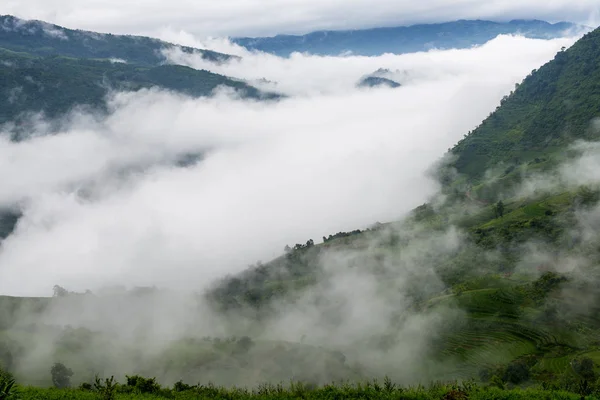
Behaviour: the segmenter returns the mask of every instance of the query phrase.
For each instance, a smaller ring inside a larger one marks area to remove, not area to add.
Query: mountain
[[[431,315],[445,319],[444,326],[431,337],[411,368],[418,370],[421,364],[445,366],[433,374],[435,379],[475,379],[499,386],[537,383],[565,391],[596,377],[599,358],[597,333],[600,329],[600,250],[596,222],[600,216],[600,180],[596,178],[585,184],[563,178],[560,172],[569,166],[580,175],[588,164],[578,164],[587,150],[572,148],[578,139],[599,142],[600,132],[597,122],[600,115],[600,28],[583,36],[574,46],[557,54],[554,59],[527,77],[478,128],[454,147],[440,165],[443,193],[415,209],[403,220],[324,237],[321,245],[312,240],[286,248],[282,257],[218,281],[205,295],[220,313],[247,313],[251,308],[260,322],[282,318],[280,304],[296,303],[298,308],[316,307],[324,318],[341,318],[344,301],[350,302],[362,285],[351,286],[350,296],[340,300],[336,295],[340,283],[359,275],[363,285],[375,285],[378,304],[395,304],[396,312],[390,316],[389,329],[379,331],[379,358],[402,347],[415,315],[419,322]],[[519,185],[529,179],[532,185],[538,180],[543,184],[538,190],[526,191]],[[358,354],[363,343],[342,349],[345,355]],[[599,157],[594,146],[587,146],[588,160]],[[589,366],[588,375],[579,368],[582,362]],[[381,311],[373,308],[365,320]],[[485,173],[499,168],[500,176]],[[429,332],[422,328],[419,333],[426,336]]]
[[[237,57],[211,51],[176,45],[147,37],[124,35],[117,35],[69,29],[42,21],[24,20],[8,15],[2,15],[0,19],[0,47],[17,52],[25,52],[33,55],[42,56],[60,55],[75,58],[87,58],[109,60],[120,60],[124,62],[146,66],[156,66],[166,61],[161,51],[174,48],[189,53],[201,54],[204,59],[215,62],[222,62]]]
[[[206,71],[177,65],[166,65],[148,66],[83,58],[73,58],[62,56],[48,56],[42,57],[26,53],[17,53],[0,48],[0,91],[3,95],[0,99],[0,123],[13,122],[18,125],[27,122],[28,113],[43,111],[46,116],[52,118],[63,115],[76,106],[104,110],[106,105],[106,96],[110,90],[138,90],[142,88],[158,87],[183,93],[192,96],[209,96],[217,87],[224,86],[237,90],[240,96],[261,99],[275,99],[277,95],[270,93],[264,93],[244,82]]]
[[[600,139],[600,132],[595,121],[600,117],[600,29],[587,34],[570,48],[558,53],[552,61],[534,71],[508,95],[501,101],[501,105],[473,131],[468,133],[449,153],[456,159],[449,165],[461,175],[462,181],[477,185],[485,181],[485,172],[496,166],[503,166],[497,184],[514,182],[522,176],[523,168],[537,170],[552,168],[564,158],[566,148],[576,140],[596,141]]]
[[[583,398],[599,392],[600,332],[600,178],[583,181],[560,175],[570,164],[576,176],[598,172],[576,162],[598,158],[600,103],[600,29],[589,33],[525,79],[484,122],[447,153],[436,171],[443,187],[440,193],[399,221],[324,236],[321,244],[312,239],[285,248],[281,256],[267,263],[259,263],[238,274],[222,278],[198,298],[200,306],[173,307],[175,295],[148,289],[110,295],[69,293],[57,287],[54,299],[0,298],[0,365],[14,370],[23,382],[49,386],[48,366],[60,359],[77,370],[77,384],[92,379],[96,371],[129,370],[172,383],[178,379],[212,381],[227,385],[290,377],[311,384],[343,379],[360,380],[392,374],[410,383],[461,380],[448,388],[435,384],[429,393],[419,386],[417,392],[394,390],[390,380],[361,386],[371,392],[355,396],[348,386],[338,392],[330,385],[321,390],[325,397],[348,398],[406,397],[440,399],[495,398]],[[157,316],[165,305],[169,313],[185,316],[188,338],[164,344],[158,352],[146,338],[146,332],[164,326],[166,334],[177,327],[160,324]],[[118,329],[110,335],[104,323],[96,331],[68,327],[70,318],[85,313],[89,321],[110,320]],[[259,386],[255,394],[274,398],[285,396],[283,388]],[[205,397],[234,396],[209,384],[199,387]],[[220,337],[199,338],[193,327],[211,325]],[[294,398],[311,397],[315,392],[302,385],[292,387]],[[131,375],[120,389],[129,394],[140,389]],[[527,179],[542,183],[537,190],[518,190]],[[38,347],[46,349],[33,361],[27,350]],[[596,141],[595,145],[572,147],[578,140]],[[271,339],[280,334],[290,338],[290,343]],[[504,389],[528,387],[515,393]],[[249,398],[249,393],[236,392],[236,396]]]
[[[380,77],[372,76],[368,76],[363,78],[362,78],[358,84],[359,87],[382,87],[397,88],[402,85],[390,79]]]
[[[305,52],[317,55],[337,55],[347,53],[365,56],[375,56],[387,53],[399,54],[431,50],[429,49],[465,48],[483,44],[501,34],[519,34],[531,38],[542,38],[546,39],[564,36],[566,31],[579,31],[587,28],[566,21],[553,24],[537,20],[515,20],[505,23],[480,20],[461,20],[453,22],[367,29],[362,30],[322,31],[313,32],[305,35],[279,35],[272,37],[244,37],[232,38],[233,42],[250,50],[256,50],[286,57],[295,52]]]
[[[394,80],[397,74],[392,73],[390,70],[381,68],[376,71],[361,78],[357,85],[359,87],[382,87],[397,88],[403,86]]]
[[[43,112],[46,117],[55,118],[69,112],[74,106],[85,107],[102,111],[106,111],[106,96],[110,90],[138,90],[142,88],[158,87],[197,97],[211,95],[217,87],[229,87],[243,97],[261,99],[278,99],[279,95],[272,93],[264,93],[247,83],[236,79],[183,66],[167,64],[162,51],[174,48],[190,53],[201,54],[204,59],[216,63],[225,62],[234,56],[193,48],[178,46],[148,37],[112,35],[68,29],[40,21],[26,21],[10,16],[0,16],[0,124],[11,122],[22,129],[30,114]]]
[[[241,80],[183,66],[167,64],[161,50],[176,48],[185,52],[199,54],[208,61],[220,63],[237,57],[205,50],[179,46],[148,37],[114,35],[68,29],[40,21],[25,21],[12,16],[0,16],[0,124],[11,124],[11,140],[20,140],[27,134],[32,114],[41,113],[50,120],[52,126],[61,124],[58,120],[76,107],[97,112],[107,112],[107,95],[112,91],[134,91],[156,87],[181,93],[194,97],[209,96],[217,89],[223,87],[234,90],[240,97],[264,100],[274,100],[280,98],[280,94],[264,92]],[[0,241],[12,232],[19,217],[15,211],[0,209]],[[196,155],[182,163],[191,162]]]

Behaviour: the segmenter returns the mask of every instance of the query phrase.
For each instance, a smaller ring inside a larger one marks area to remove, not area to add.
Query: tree
[[[70,387],[70,379],[74,374],[72,370],[68,368],[62,363],[55,363],[51,369],[52,381],[55,387],[60,388],[65,388]]]
[[[494,209],[496,217],[497,218],[502,218],[504,214],[505,208],[505,207],[502,201],[501,200],[495,205]]]
[[[288,253],[292,250],[289,245],[286,245],[284,249],[284,252],[287,253]]]
[[[68,291],[64,288],[58,285],[56,285],[53,287],[54,297],[64,297],[68,295]]]
[[[254,343],[251,338],[247,336],[244,336],[238,340],[236,345],[238,350],[243,353],[247,353],[254,344]]]
[[[518,384],[524,381],[528,380],[530,375],[528,366],[522,361],[517,361],[509,364],[507,367],[503,377],[504,381],[513,383],[514,384]]]
[[[585,358],[573,360],[572,366],[575,372],[583,378],[587,380],[594,380],[595,376],[594,368],[594,364],[593,360],[587,357],[583,357]]]

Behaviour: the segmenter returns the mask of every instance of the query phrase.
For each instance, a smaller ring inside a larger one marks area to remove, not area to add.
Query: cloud
[[[53,25],[47,23],[43,23],[41,26],[44,33],[49,36],[55,38],[57,38],[61,40],[68,40],[68,37],[62,29],[54,27]]]
[[[154,285],[183,289],[199,289],[226,273],[239,271],[257,260],[266,261],[280,254],[285,245],[398,218],[436,192],[438,185],[424,176],[427,170],[460,136],[477,125],[528,72],[538,67],[573,40],[538,41],[506,36],[477,49],[373,58],[297,56],[284,60],[260,54],[218,69],[248,78],[266,77],[293,97],[274,104],[244,101],[221,94],[211,99],[194,99],[154,90],[115,94],[111,101],[112,114],[103,120],[78,112],[64,122],[63,132],[50,136],[34,136],[22,142],[0,141],[1,205],[21,204],[24,214],[15,232],[0,247],[0,293],[23,295],[48,295],[55,283],[73,290],[96,289],[107,284]],[[356,90],[354,84],[362,75],[381,67],[408,70],[406,86],[399,89]],[[173,166],[180,156],[203,153],[203,160],[184,169]]]
[[[314,0],[289,0],[282,2],[255,0],[246,1],[234,0],[215,2],[206,0],[196,1],[177,0],[170,2],[144,1],[123,3],[115,0],[87,0],[85,7],[70,0],[8,0],[3,2],[0,12],[14,14],[20,17],[40,19],[70,27],[116,33],[155,34],[158,27],[189,31],[196,35],[207,36],[239,35],[260,36],[282,33],[302,33],[322,29],[352,29],[379,26],[391,26],[420,23],[439,22],[461,19],[485,19],[506,20],[518,18],[531,19],[543,19],[552,21],[565,20],[582,23],[597,22],[597,15],[598,5],[596,0],[580,0],[576,2],[561,0],[551,2],[539,0],[516,1],[496,0],[483,2],[478,0],[464,0],[460,2],[445,0],[431,0],[423,2],[388,0],[357,0],[350,3],[339,0],[320,1]]]
[[[540,40],[525,40],[521,37],[502,35],[482,46],[475,49],[457,50],[440,50],[402,55],[387,54],[377,57],[349,56],[345,57],[311,56],[295,53],[288,59],[262,53],[252,53],[223,39],[197,41],[184,34],[180,35],[174,34],[167,39],[193,46],[208,48],[218,51],[238,55],[243,58],[220,66],[216,66],[196,55],[182,52],[178,49],[168,49],[163,52],[171,62],[202,69],[209,69],[222,74],[242,78],[269,89],[282,91],[291,95],[306,95],[340,93],[348,93],[354,91],[354,86],[363,75],[372,73],[381,67],[395,72],[391,78],[404,85],[412,86],[426,84],[436,85],[438,81],[464,88],[464,84],[478,83],[493,80],[498,83],[510,74],[516,82],[529,71],[531,65],[540,64],[539,51],[554,52],[559,41],[568,47],[574,42],[575,38],[566,38],[552,41]],[[517,61],[508,65],[502,65],[507,57]],[[465,73],[468,69],[472,75],[470,81],[465,81]],[[265,78],[275,82],[262,84],[260,80]],[[510,85],[505,85],[498,90],[506,92]],[[477,60],[486,60],[483,64]]]

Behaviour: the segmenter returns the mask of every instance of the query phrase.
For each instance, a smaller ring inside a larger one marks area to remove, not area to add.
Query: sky
[[[283,247],[343,231],[366,228],[374,223],[396,220],[437,192],[438,186],[426,173],[465,133],[476,127],[529,72],[551,59],[562,46],[570,46],[575,39],[538,40],[503,35],[479,48],[372,57],[321,57],[297,54],[288,59],[262,54],[251,54],[221,43],[245,57],[221,66],[207,65],[195,56],[167,53],[171,61],[252,80],[266,78],[291,97],[275,104],[240,100],[224,92],[214,98],[195,99],[156,90],[115,94],[110,103],[112,115],[100,120],[76,111],[55,136],[39,135],[18,143],[11,142],[0,133],[0,206],[21,205],[24,214],[14,234],[7,238],[0,249],[0,293],[12,295],[50,295],[54,284],[78,291],[113,285],[166,287],[196,290],[224,275],[239,272],[259,260],[265,262],[282,254]],[[397,89],[356,89],[356,83],[364,76],[380,68],[388,68],[403,86]],[[185,154],[205,152],[204,160],[187,168],[174,167],[172,161]]]
[[[25,19],[38,19],[68,27],[104,32],[159,36],[163,31],[187,32],[199,37],[242,36],[265,36],[280,33],[298,34],[318,30],[356,29],[381,26],[393,26],[448,21],[460,19],[488,19],[502,21],[513,19],[540,19],[552,22],[567,21],[597,26],[600,22],[600,2],[592,0],[428,0],[415,2],[411,0],[299,0],[129,0],[3,0],[0,6],[0,14],[12,14]]]

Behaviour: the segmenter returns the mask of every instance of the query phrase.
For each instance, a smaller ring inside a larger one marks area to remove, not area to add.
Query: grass
[[[239,389],[228,389],[211,386],[207,386],[179,392],[173,390],[163,389],[155,393],[117,393],[113,400],[144,399],[213,399],[244,400],[298,399],[333,400],[353,399],[412,400],[504,400],[528,400],[549,399],[580,400],[580,395],[576,393],[557,390],[546,390],[535,388],[505,390],[491,386],[478,386],[471,383],[459,384],[434,384],[426,388],[422,386],[406,388],[397,386],[389,381],[352,385],[329,385],[317,388],[312,388],[305,385],[297,384],[286,387],[279,385],[265,385],[253,390]],[[44,389],[27,387],[22,389],[20,399],[25,400],[97,400],[102,398],[96,392],[71,389]],[[599,398],[592,395],[585,398],[590,400]]]

